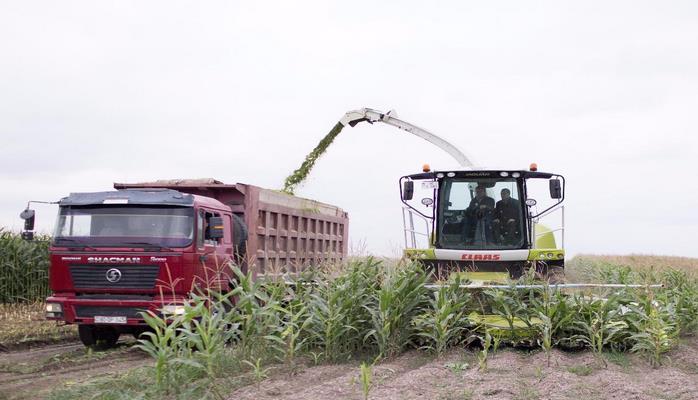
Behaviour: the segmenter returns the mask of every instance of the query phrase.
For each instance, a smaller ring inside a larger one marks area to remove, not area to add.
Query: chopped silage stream
[[[283,190],[285,193],[293,195],[297,187],[307,178],[318,159],[323,155],[344,127],[342,123],[338,122],[330,131],[306,157],[300,167],[285,179]]]

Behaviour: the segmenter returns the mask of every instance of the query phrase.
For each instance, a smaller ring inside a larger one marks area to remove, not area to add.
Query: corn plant
[[[484,337],[479,337],[482,344],[482,350],[478,354],[478,360],[479,370],[485,372],[487,371],[488,365],[489,352],[492,346],[493,338],[489,331],[490,330],[485,330],[485,334]]]
[[[308,338],[302,336],[307,327],[311,322],[305,305],[301,305],[300,308],[293,307],[279,308],[279,312],[283,315],[281,322],[277,330],[274,334],[266,336],[275,350],[280,356],[276,356],[281,361],[285,362],[291,374],[295,371],[296,366],[295,362],[297,354],[303,349]]]
[[[252,273],[244,274],[237,267],[233,267],[233,272],[236,277],[235,286],[229,295],[236,299],[235,307],[226,317],[227,322],[235,326],[236,330],[232,337],[245,357],[265,352],[268,341],[267,337],[275,331],[280,324],[279,305],[279,299],[269,295],[265,282],[255,279]]]
[[[48,250],[50,238],[39,234],[33,241],[25,241],[18,234],[0,229],[0,303],[30,302],[45,299],[50,293],[48,281],[48,269],[49,259]]]
[[[458,342],[467,328],[468,322],[466,311],[470,298],[470,294],[460,287],[461,281],[458,277],[435,291],[423,313],[415,318],[414,323],[419,336],[425,340],[426,344],[422,347],[431,350],[439,356],[450,346]]]
[[[539,326],[540,335],[539,344],[544,351],[546,355],[546,363],[548,367],[550,364],[551,350],[553,346],[552,332],[553,328],[551,319],[546,315],[540,312],[539,317],[542,322]]]
[[[374,294],[374,305],[370,308],[372,328],[365,335],[365,340],[370,340],[377,346],[380,356],[391,357],[402,351],[413,339],[415,335],[415,331],[412,321],[427,301],[428,295],[424,286],[426,282],[426,276],[418,265],[413,264],[390,271],[381,286]]]
[[[192,294],[189,304],[185,305],[181,326],[178,328],[178,332],[187,349],[195,350],[195,354],[185,353],[186,357],[181,357],[178,361],[203,370],[210,379],[216,376],[216,364],[223,351],[226,342],[230,340],[236,331],[237,325],[229,325],[219,300],[209,304],[208,298],[200,295]]]
[[[371,390],[373,386],[372,380],[373,370],[373,364],[369,364],[363,361],[360,365],[360,380],[364,397],[365,400],[367,400],[369,396]]]
[[[333,280],[327,279],[319,281],[314,292],[308,294],[308,311],[310,315],[310,321],[306,327],[309,333],[312,345],[321,349],[326,359],[335,360],[348,357],[352,352],[362,349],[364,333],[369,329],[371,301],[378,284],[377,273],[380,264],[370,258],[363,262],[357,262],[351,263],[343,274]]]
[[[584,296],[577,296],[575,298],[580,308],[580,320],[574,321],[574,325],[582,332],[577,337],[580,341],[588,346],[603,362],[606,366],[606,361],[600,355],[605,347],[613,347],[614,344],[624,342],[619,338],[627,333],[628,324],[620,318],[619,312],[621,310],[615,298],[604,299],[598,298],[587,298]]]
[[[630,304],[625,315],[630,327],[634,329],[635,333],[631,335],[629,339],[633,344],[630,350],[645,355],[654,367],[661,365],[664,354],[672,348],[679,331],[674,304],[660,302],[655,300],[653,292],[648,292],[647,296],[640,297],[638,303]]]
[[[248,360],[241,361],[251,367],[254,377],[258,387],[264,379],[268,377],[269,368],[264,368],[262,365],[262,358],[256,358],[254,363]]]
[[[141,313],[145,321],[152,330],[144,332],[136,347],[145,352],[155,359],[155,372],[156,384],[158,391],[169,392],[170,384],[176,380],[177,362],[180,358],[181,353],[184,349],[185,345],[181,337],[177,335],[177,331],[181,325],[182,321],[180,317],[175,317],[168,320],[165,316],[160,316],[150,312]]]

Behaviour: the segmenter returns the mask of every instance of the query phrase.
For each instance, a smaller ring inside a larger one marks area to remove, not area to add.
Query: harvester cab
[[[427,171],[400,177],[401,199],[404,205],[403,216],[406,256],[420,261],[439,278],[445,278],[457,271],[474,283],[502,283],[511,278],[518,278],[531,268],[541,277],[556,281],[561,279],[564,266],[564,177],[558,174],[540,172],[533,166],[528,170],[474,170]],[[533,188],[540,185],[541,181],[547,181],[549,199],[536,200],[531,194]],[[540,223],[543,218],[553,219],[559,217],[559,224],[552,229]]]

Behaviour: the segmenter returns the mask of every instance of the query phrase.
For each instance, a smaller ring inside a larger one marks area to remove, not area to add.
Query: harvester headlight
[[[450,172],[446,174],[448,175],[446,176],[450,177],[454,177],[456,175],[455,172]]]
[[[557,257],[558,259],[562,259],[564,258],[564,254],[562,253],[558,253]]]
[[[505,171],[501,171],[503,172],[500,172],[500,176],[502,177],[506,177],[510,174],[509,173]]]
[[[512,172],[512,177],[516,178],[520,177],[520,173],[518,172],[514,172],[513,174]]]
[[[167,305],[161,308],[163,314],[176,315],[183,315],[185,311],[185,307],[182,305]]]
[[[444,174],[442,173],[438,173],[437,172],[436,177],[440,179],[444,177]]]
[[[48,313],[62,313],[62,305],[59,303],[46,303],[45,310]]]
[[[554,257],[553,253],[548,253],[547,256],[548,258],[552,259]]]

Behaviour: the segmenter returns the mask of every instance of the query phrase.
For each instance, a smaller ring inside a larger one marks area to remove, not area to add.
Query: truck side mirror
[[[209,221],[208,230],[208,238],[216,240],[224,237],[224,223],[222,217],[210,217]]]
[[[561,199],[562,197],[562,192],[561,183],[559,179],[553,179],[549,181],[549,183],[550,197],[554,199]]]
[[[403,181],[402,199],[405,200],[410,200],[413,198],[414,190],[414,182],[409,180],[404,182]]]
[[[20,213],[20,217],[25,221],[24,226],[25,231],[21,233],[21,237],[25,240],[31,241],[35,237],[33,232],[35,224],[35,211],[31,209],[26,209]]]

